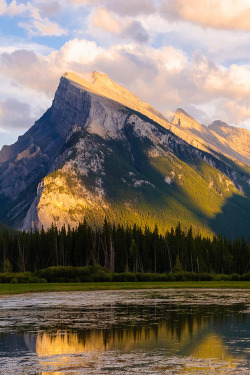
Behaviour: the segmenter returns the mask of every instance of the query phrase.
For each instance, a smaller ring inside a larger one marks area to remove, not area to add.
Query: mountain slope
[[[250,164],[250,132],[246,129],[230,126],[224,122],[217,120],[212,123],[212,124],[208,126],[209,130],[213,132],[214,135],[216,133],[218,138],[221,137],[226,140],[227,144],[241,155],[244,156],[247,163]]]
[[[217,120],[207,127],[201,124],[194,119],[183,110],[179,108],[176,112],[174,117],[173,124],[178,126],[180,130],[181,130],[190,136],[195,136],[196,141],[200,142],[218,152],[220,152],[234,159],[246,164],[250,165],[250,133],[248,130],[227,125],[226,123]]]
[[[32,227],[49,227],[53,223],[59,226],[66,225],[75,226],[86,217],[93,225],[101,224],[105,216],[118,223],[136,223],[153,227],[157,224],[162,232],[181,221],[185,229],[192,224],[195,231],[208,235],[218,232],[229,235],[248,235],[249,211],[249,175],[247,166],[241,166],[215,150],[208,152],[209,148],[200,149],[192,146],[171,131],[171,125],[131,94],[111,81],[105,76],[95,73],[93,85],[70,73],[62,77],[51,108],[45,114],[15,145],[3,149],[0,153],[0,220],[28,230]]]
[[[10,227],[2,223],[0,223],[0,233],[3,233],[5,231],[13,231],[13,228]]]

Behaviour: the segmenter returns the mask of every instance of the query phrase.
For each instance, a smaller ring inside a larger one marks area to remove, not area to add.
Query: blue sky
[[[50,0],[10,1],[0,0],[0,146],[12,143],[34,123],[50,105],[61,75],[66,71],[73,71],[87,78],[94,69],[103,72],[136,94],[144,101],[149,102],[170,119],[177,107],[182,107],[199,121],[207,125],[216,119],[220,119],[230,124],[250,129],[250,0],[71,0]]]

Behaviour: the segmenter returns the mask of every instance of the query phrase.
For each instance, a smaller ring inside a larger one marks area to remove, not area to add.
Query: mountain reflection
[[[54,371],[60,368],[89,368],[90,364],[102,360],[103,355],[111,355],[115,352],[128,353],[139,351],[144,352],[150,352],[150,350],[159,350],[167,357],[173,356],[184,357],[190,362],[188,368],[181,370],[183,373],[199,371],[201,368],[213,371],[216,370],[217,374],[223,373],[224,369],[237,367],[241,359],[238,355],[232,354],[224,342],[226,332],[230,333],[230,328],[237,320],[237,325],[243,317],[231,315],[223,317],[218,321],[215,315],[209,317],[209,311],[204,315],[188,313],[188,309],[182,312],[171,311],[167,318],[161,319],[153,324],[146,323],[141,325],[135,325],[106,329],[83,331],[78,332],[70,331],[59,331],[52,333],[44,332],[38,334],[36,342],[36,352],[42,365],[52,367]],[[56,374],[56,372],[42,372],[43,375]]]
[[[69,303],[65,303],[67,295],[46,295],[15,298],[8,308],[2,310],[0,329],[0,374],[9,375],[17,374],[34,375],[42,375],[125,374],[149,374],[160,375],[164,373],[171,375],[182,374],[197,375],[224,374],[222,375],[249,374],[250,364],[249,339],[250,332],[249,291],[211,291],[205,291],[121,292],[121,294],[101,293],[72,294]]]

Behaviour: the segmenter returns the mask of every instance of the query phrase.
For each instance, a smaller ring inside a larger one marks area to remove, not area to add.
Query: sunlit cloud
[[[114,13],[109,11],[104,8],[97,8],[93,10],[90,16],[91,27],[101,29],[102,31],[112,33],[118,35],[120,39],[132,40],[143,43],[149,41],[149,36],[147,32],[143,27],[139,20],[132,20],[129,17],[125,18],[121,18]]]
[[[99,8],[93,13],[92,18],[92,26],[97,27],[109,32],[117,33],[121,33],[122,28],[121,27],[118,20],[109,12],[104,8]]]
[[[250,5],[248,0],[174,0],[176,1],[168,0],[162,0],[162,7],[161,9],[166,18],[171,21],[185,20],[199,25],[204,27],[208,27],[217,29],[250,31]]]

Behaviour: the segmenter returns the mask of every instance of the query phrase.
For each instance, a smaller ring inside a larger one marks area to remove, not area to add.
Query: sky
[[[179,106],[206,126],[219,119],[232,125],[250,129],[250,0],[48,0],[12,1],[0,0],[0,148],[5,144],[12,144],[50,107],[61,76],[67,71],[73,71],[86,78],[94,70],[106,73],[111,79],[124,86],[145,101],[153,105],[170,120]]]

